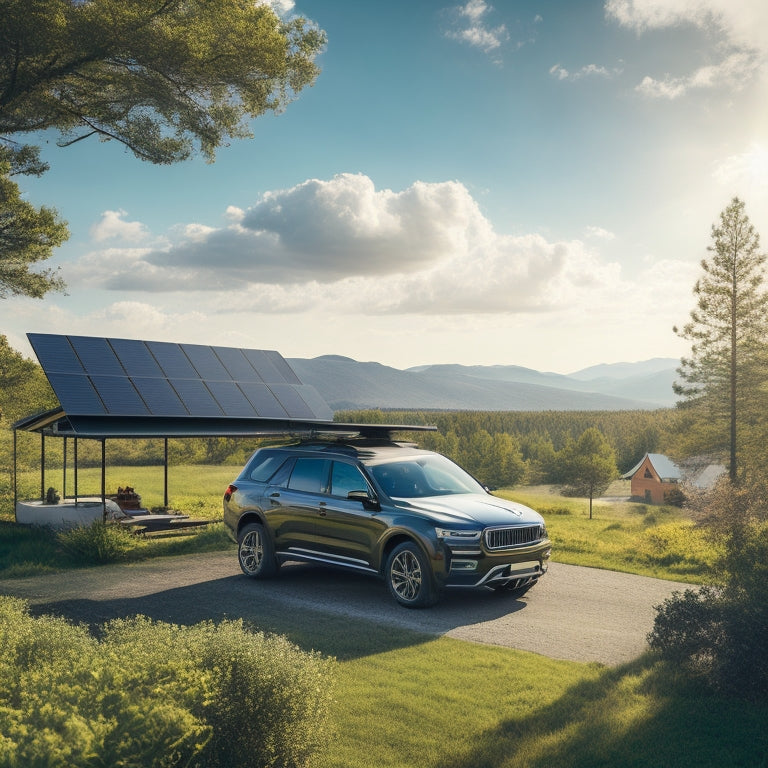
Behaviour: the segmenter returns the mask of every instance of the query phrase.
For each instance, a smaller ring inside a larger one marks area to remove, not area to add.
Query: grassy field
[[[691,583],[701,583],[710,572],[716,553],[700,529],[695,526],[685,511],[673,506],[655,506],[618,500],[629,496],[628,483],[617,482],[606,492],[611,496],[593,501],[593,518],[589,519],[588,499],[563,497],[548,486],[528,487],[497,491],[497,495],[529,505],[543,514],[553,546],[553,559],[560,562],[614,570]]]
[[[264,606],[259,628],[285,635],[304,648],[318,650],[338,659],[335,699],[335,729],[330,750],[311,764],[316,768],[548,768],[555,765],[570,768],[706,768],[765,767],[768,754],[768,708],[714,697],[678,678],[648,655],[616,668],[554,660],[529,653],[419,634],[361,621],[340,621],[338,616],[290,612]]]
[[[723,768],[768,765],[768,708],[716,698],[682,680],[649,655],[617,668],[558,661],[524,652],[423,635],[362,621],[341,621],[337,615],[301,613],[263,606],[258,629],[286,635],[303,648],[318,650],[337,659],[332,747],[313,762],[314,768],[543,768],[556,765],[572,768],[626,767]],[[542,487],[507,490],[499,495],[520,500],[544,512],[553,542],[555,560],[691,581],[704,577],[712,552],[707,549],[681,510],[605,501],[595,503],[593,520],[588,520],[587,500],[564,498]],[[172,508],[219,520],[222,491],[238,472],[235,467],[172,467],[169,487]],[[31,572],[64,566],[54,545],[45,564],[46,551],[31,531],[7,524],[0,526],[0,562],[7,563],[12,551],[39,564]],[[162,503],[162,469],[125,467],[110,469],[106,486],[133,485],[149,507]],[[218,524],[185,539],[203,546],[228,546]],[[99,492],[100,471],[80,472],[81,493]],[[152,554],[171,553],[192,546],[179,539]],[[24,481],[39,488],[39,479],[31,476]],[[13,570],[0,570],[0,575],[13,575]]]
[[[659,507],[616,500],[628,496],[628,484],[620,481],[607,490],[612,500],[598,499],[593,504],[593,519],[588,519],[588,500],[563,497],[547,486],[526,487],[496,491],[499,496],[523,502],[544,514],[553,544],[553,561],[622,571],[672,580],[699,583],[706,578],[715,555],[714,551],[683,511],[674,507]],[[239,467],[195,465],[171,467],[169,471],[169,507],[194,517],[220,521],[222,512],[221,499],[225,488],[237,475]],[[2,539],[12,534],[6,529],[0,533],[0,574],[25,575],[39,569],[71,567],[67,562],[55,556],[55,544],[29,531],[22,532],[17,548]],[[106,486],[108,493],[116,492],[119,486],[131,486],[141,495],[143,505],[149,509],[163,505],[163,467],[107,467]],[[145,540],[136,542],[136,557],[194,550],[194,541],[184,544],[150,543]],[[101,481],[100,468],[80,469],[77,488],[80,496],[100,495]],[[37,472],[19,474],[20,498],[40,496],[40,480]],[[217,536],[208,531],[201,543],[203,549],[229,545],[222,530]],[[60,470],[46,473],[45,483],[59,489],[64,487]],[[9,498],[0,510],[0,520],[13,521],[12,504]],[[73,491],[73,478],[67,477],[67,488]],[[27,553],[34,558],[27,562]]]

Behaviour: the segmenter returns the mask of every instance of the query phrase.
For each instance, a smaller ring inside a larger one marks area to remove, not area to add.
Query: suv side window
[[[333,496],[347,498],[349,491],[363,491],[368,493],[369,486],[361,472],[357,467],[347,463],[334,461],[332,471],[330,492]]]
[[[249,468],[249,478],[254,481],[261,482],[267,482],[284,457],[277,453],[259,453],[254,462]]]
[[[328,459],[300,457],[296,461],[288,485],[288,489],[315,493],[324,493],[327,487],[329,463]]]

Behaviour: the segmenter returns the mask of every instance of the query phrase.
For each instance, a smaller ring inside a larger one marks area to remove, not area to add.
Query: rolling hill
[[[567,375],[543,372],[514,365],[486,366],[466,366],[454,364],[428,365],[401,370],[373,362],[359,362],[347,357],[328,355],[311,359],[291,358],[289,362],[303,382],[314,386],[334,410],[375,408],[382,409],[489,410],[619,410],[670,407],[676,403],[672,385],[679,360],[670,358],[660,358],[642,362],[595,366]]]

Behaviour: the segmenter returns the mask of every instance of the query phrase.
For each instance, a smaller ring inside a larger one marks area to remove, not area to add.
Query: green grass
[[[227,486],[239,473],[240,467],[213,465],[180,465],[169,467],[168,476],[169,507],[197,517],[220,519],[222,512],[222,496]],[[142,498],[142,505],[148,509],[162,506],[164,501],[164,471],[162,466],[139,467],[135,466],[107,466],[105,483],[107,495],[116,494],[118,487],[132,486]],[[101,468],[80,468],[78,472],[78,497],[101,496]],[[41,488],[39,471],[18,472],[19,498],[39,498]],[[44,480],[45,488],[53,487],[61,492],[64,487],[62,470],[47,470]],[[12,502],[7,498],[0,509],[0,519],[13,519]],[[66,492],[69,497],[74,494],[74,474],[70,469],[67,474]]]
[[[553,542],[552,559],[559,562],[607,569],[691,583],[700,583],[709,575],[716,553],[699,529],[694,526],[685,510],[669,506],[654,506],[630,502],[593,500],[593,518],[589,519],[588,499],[565,497],[544,486],[496,491],[497,495],[523,503],[539,511],[545,518],[549,535]]]
[[[673,672],[648,655],[616,668],[554,660],[524,652],[419,634],[357,620],[353,622],[324,614],[291,613],[264,605],[260,628],[285,635],[304,648],[318,650],[338,659],[335,712],[336,732],[332,749],[311,765],[320,768],[542,768],[558,765],[570,768],[623,767],[727,768],[731,766],[766,766],[768,706],[744,708],[740,702],[718,698],[675,678]]]

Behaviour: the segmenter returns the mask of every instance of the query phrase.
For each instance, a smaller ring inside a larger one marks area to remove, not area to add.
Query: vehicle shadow
[[[97,633],[100,625],[112,619],[143,615],[154,620],[183,625],[190,625],[209,620],[242,619],[255,629],[285,635],[302,647],[314,649],[341,659],[359,657],[429,641],[458,627],[477,624],[513,614],[525,608],[527,597],[520,599],[486,590],[454,590],[446,592],[436,606],[423,610],[407,609],[396,604],[379,578],[311,565],[290,563],[284,565],[276,578],[262,581],[253,580],[239,574],[166,589],[161,586],[139,596],[96,598],[82,597],[34,602],[30,609],[34,615],[53,614],[87,625]]]

